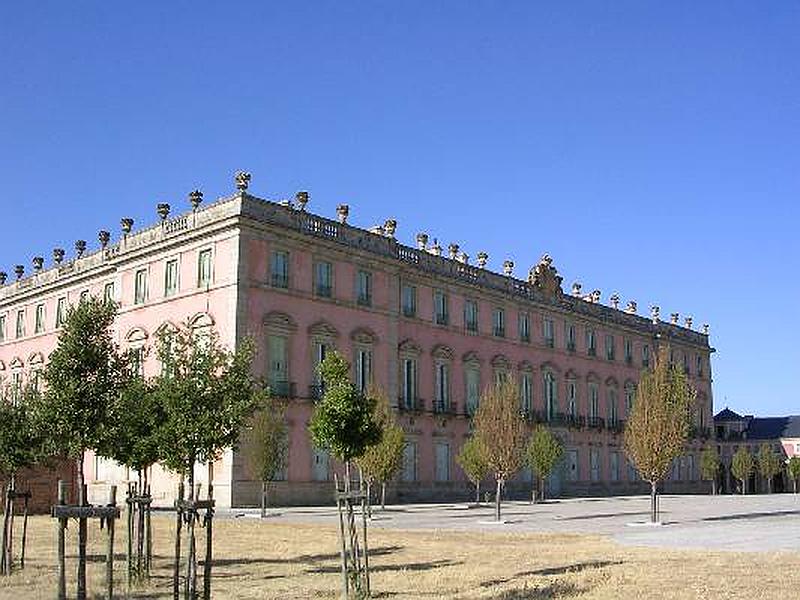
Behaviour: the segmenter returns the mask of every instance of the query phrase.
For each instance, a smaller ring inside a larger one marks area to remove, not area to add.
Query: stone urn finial
[[[455,243],[450,243],[448,247],[449,258],[455,260],[458,254],[459,250],[459,244]]]
[[[428,241],[428,233],[421,232],[416,235],[416,240],[417,246],[419,250],[426,250]]]
[[[670,323],[674,325],[677,325],[679,321],[679,313],[671,313],[670,316]]]
[[[659,320],[660,316],[660,308],[658,305],[655,305],[651,306],[651,311],[652,323],[657,324]]]
[[[60,265],[62,263],[65,256],[65,250],[62,248],[53,248],[53,260],[56,265]]]
[[[19,280],[23,277],[25,269],[24,265],[16,265],[14,270],[16,275],[17,280]]]
[[[709,324],[705,323],[702,327],[703,328],[702,330],[704,335],[709,335],[710,329],[710,328]]]
[[[685,326],[688,329],[692,329],[693,325],[693,318],[690,316],[686,316],[684,320]]]
[[[476,257],[478,267],[482,269],[486,267],[488,260],[488,254],[485,252],[479,252]]]
[[[305,208],[309,201],[309,193],[306,191],[298,191],[295,195],[295,199],[297,203],[299,211],[305,211]]]
[[[582,284],[578,282],[574,282],[572,285],[572,290],[571,292],[573,297],[579,297],[581,296]]]
[[[636,314],[637,310],[637,302],[634,300],[630,300],[627,304],[625,311],[630,314]]]
[[[134,222],[134,219],[130,218],[122,218],[120,222],[122,231],[125,236],[131,233]]]
[[[158,203],[157,206],[157,212],[162,222],[168,218],[170,211],[170,205],[167,203]]]
[[[397,226],[397,221],[394,219],[387,219],[384,224],[384,231],[386,236],[390,238],[394,238]]]
[[[505,260],[503,264],[503,271],[506,276],[511,277],[513,274],[514,262],[511,260]]]
[[[203,199],[203,195],[202,191],[198,190],[193,190],[188,194],[188,198],[193,210],[193,211],[197,211]]]
[[[436,256],[441,256],[442,252],[442,248],[439,244],[437,239],[435,237],[433,243],[433,244],[430,249],[431,254],[435,255]]]
[[[601,301],[602,293],[599,289],[594,289],[596,290],[593,290],[590,296],[590,301],[593,303],[598,303]]]
[[[462,251],[457,255],[457,260],[463,264],[469,264],[469,255]]]
[[[109,231],[105,230],[101,230],[98,234],[98,239],[102,249],[105,249],[108,245],[110,241],[111,236]]]
[[[5,284],[7,280],[7,273],[3,271],[0,271],[0,286],[6,285]]]
[[[86,250],[87,244],[85,240],[77,240],[75,243],[75,247],[77,258],[81,258]]]
[[[32,260],[33,267],[35,272],[38,272],[42,270],[44,262],[44,258],[40,256],[35,256]]]
[[[613,308],[618,310],[619,308],[620,298],[619,294],[613,292],[609,299],[610,303]]]
[[[251,174],[248,172],[242,170],[238,170],[235,175],[235,183],[238,191],[242,193],[246,192],[249,186],[251,179]]]
[[[349,215],[349,204],[339,204],[336,208],[337,218],[340,223],[345,224]]]

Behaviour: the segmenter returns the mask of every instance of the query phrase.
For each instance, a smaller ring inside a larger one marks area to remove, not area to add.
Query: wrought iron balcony
[[[273,287],[287,289],[288,287],[288,275],[281,273],[272,273],[271,278],[271,284]]]
[[[332,286],[323,284],[317,284],[315,288],[315,292],[318,297],[323,297],[328,298],[332,297]]]
[[[605,427],[605,420],[600,417],[593,417],[589,416],[587,420],[588,426],[590,428],[601,430]]]
[[[455,404],[451,401],[433,401],[433,412],[437,414],[456,414]]]
[[[416,412],[418,413],[424,411],[424,407],[425,403],[423,399],[419,398],[408,398],[400,397],[398,400],[398,410],[406,412]]]
[[[320,384],[309,385],[309,390],[308,397],[316,402],[322,399],[324,394],[324,386]]]
[[[608,424],[608,428],[610,432],[617,433],[623,433],[625,428],[625,421],[620,419],[614,420],[609,420]]]

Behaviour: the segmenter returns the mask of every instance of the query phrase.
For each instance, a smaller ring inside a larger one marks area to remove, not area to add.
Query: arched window
[[[546,417],[548,421],[554,419],[558,409],[557,388],[555,375],[550,370],[546,370],[543,375],[545,405]]]
[[[474,414],[478,407],[480,402],[481,387],[480,385],[481,375],[480,377],[481,364],[480,360],[476,353],[472,352],[468,352],[463,358],[465,382],[466,413],[470,415]]]

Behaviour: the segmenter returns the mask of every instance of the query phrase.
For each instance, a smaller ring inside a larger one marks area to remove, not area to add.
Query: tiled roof
[[[783,417],[777,417],[755,418],[750,421],[746,430],[748,439],[764,439],[793,438],[800,437],[800,415],[792,415]]]
[[[742,416],[726,407],[716,415],[714,417],[714,421],[726,421],[743,420]]]

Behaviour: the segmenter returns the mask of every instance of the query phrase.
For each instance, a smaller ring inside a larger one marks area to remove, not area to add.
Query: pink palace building
[[[531,423],[544,422],[564,440],[566,455],[548,484],[551,495],[593,495],[641,493],[645,488],[625,458],[622,434],[638,377],[663,344],[669,344],[673,360],[682,364],[698,391],[692,438],[665,487],[666,491],[706,491],[699,479],[699,454],[713,427],[709,330],[693,331],[691,317],[681,326],[675,313],[665,323],[654,306],[649,317],[639,316],[634,300],[622,307],[616,293],[603,304],[599,290],[583,296],[579,283],[566,293],[550,257],[546,255],[522,279],[515,277],[513,262],[505,260],[500,274],[487,269],[487,254],[478,252],[474,265],[455,243],[444,249],[420,232],[411,247],[398,242],[394,219],[367,230],[348,224],[348,205],[339,205],[336,220],[307,212],[308,194],[300,191],[292,201],[266,201],[248,193],[249,174],[238,173],[236,194],[203,206],[200,192],[190,193],[186,213],[171,215],[169,205],[158,204],[158,224],[135,230],[131,219],[122,219],[121,237],[113,243],[108,231],[98,233],[99,247],[90,251],[85,241],[76,241],[74,255],[55,248],[49,268],[41,255],[32,258],[32,272],[17,264],[11,277],[0,273],[0,378],[12,389],[36,377],[56,343],[59,327],[68,306],[88,294],[113,298],[120,306],[115,334],[121,347],[152,347],[157,331],[188,321],[196,328],[215,328],[230,348],[250,336],[259,350],[254,369],[268,381],[274,393],[288,400],[290,435],[288,468],[274,488],[273,497],[280,504],[330,503],[334,462],[310,442],[306,426],[321,392],[315,366],[334,347],[351,359],[354,383],[362,387],[374,382],[388,394],[407,437],[402,469],[389,487],[390,501],[466,500],[471,488],[454,459],[470,431],[470,419],[484,387],[498,378],[511,377],[520,382],[520,409]],[[259,490],[240,451],[228,450],[213,467],[215,496],[222,507],[256,505]],[[130,476],[125,469],[99,456],[89,456],[86,467],[91,494],[98,499],[108,483],[121,483]],[[152,475],[156,500],[164,505],[174,498],[176,478],[157,467]],[[511,497],[531,494],[530,473],[524,470],[506,490]],[[146,376],[160,371],[153,351],[142,364]],[[200,482],[210,470],[198,467]]]

